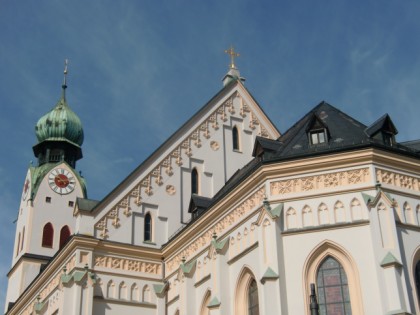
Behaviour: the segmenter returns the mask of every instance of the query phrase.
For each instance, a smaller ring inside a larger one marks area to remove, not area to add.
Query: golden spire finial
[[[232,45],[231,46],[229,49],[225,50],[225,54],[226,52],[229,56],[230,55],[231,62],[230,63],[230,68],[232,69],[236,69],[234,62],[234,58],[240,56],[240,54],[236,52],[235,51]]]
[[[64,68],[64,73],[63,88],[66,88],[67,87],[66,80],[68,72],[68,59],[65,59]]]

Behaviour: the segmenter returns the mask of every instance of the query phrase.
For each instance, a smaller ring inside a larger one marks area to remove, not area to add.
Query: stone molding
[[[98,267],[108,269],[119,270],[144,273],[156,275],[161,275],[161,264],[159,263],[148,262],[144,261],[125,258],[111,256],[99,255],[94,255],[94,267]]]
[[[420,191],[420,179],[417,177],[407,175],[392,171],[376,168],[376,177],[378,182],[383,184],[387,184],[401,188],[416,191]]]
[[[318,175],[309,176],[270,182],[270,189],[271,195],[275,195],[305,192],[316,190],[327,189],[338,187],[360,184],[369,182],[370,178],[370,173],[369,168],[363,168],[359,169],[356,169],[345,171],[326,173]]]

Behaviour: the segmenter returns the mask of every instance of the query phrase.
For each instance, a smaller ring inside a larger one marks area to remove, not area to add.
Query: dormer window
[[[325,129],[321,129],[323,130],[318,130],[310,131],[310,136],[311,144],[314,145],[325,143],[327,138]]]

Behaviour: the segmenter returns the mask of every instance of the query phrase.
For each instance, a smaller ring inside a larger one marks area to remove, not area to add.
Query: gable
[[[251,95],[239,81],[234,81],[225,87],[141,164],[119,185],[93,209],[92,214],[96,217],[94,234],[106,236],[111,234],[102,232],[112,230],[110,221],[121,213],[130,214],[133,210],[142,213],[142,206],[146,204],[156,205],[156,216],[170,222],[175,220],[179,229],[179,221],[184,222],[189,221],[188,206],[190,198],[187,187],[189,180],[188,176],[193,168],[198,168],[202,181],[208,183],[201,195],[210,199],[215,192],[222,188],[229,177],[251,160],[251,156],[254,139],[258,137],[277,139],[280,134]],[[225,148],[229,143],[229,132],[238,124],[243,140],[243,151],[233,153]],[[172,202],[168,201],[171,196],[181,195],[181,201]],[[181,218],[177,218],[175,213],[181,211]],[[208,165],[219,161],[219,165]],[[173,208],[170,214],[166,208]],[[170,227],[168,234],[175,229]],[[222,171],[225,174],[215,174]]]

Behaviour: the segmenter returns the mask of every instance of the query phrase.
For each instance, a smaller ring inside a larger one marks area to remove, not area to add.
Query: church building
[[[50,314],[237,315],[277,314],[282,315],[333,315],[420,314],[420,140],[399,143],[396,137],[398,130],[387,113],[372,122],[360,122],[326,102],[321,102],[294,124],[279,127],[286,132],[281,133],[246,88],[234,61],[236,54],[231,47],[227,52],[231,57],[229,72],[224,76],[222,89],[215,95],[101,201],[87,199],[85,179],[76,170],[76,162],[82,158],[83,130],[81,120],[68,106],[65,80],[59,101],[50,111],[39,119],[35,127],[37,142],[32,149],[38,162],[28,168],[17,216],[15,243],[11,268],[9,274],[5,314]]]

